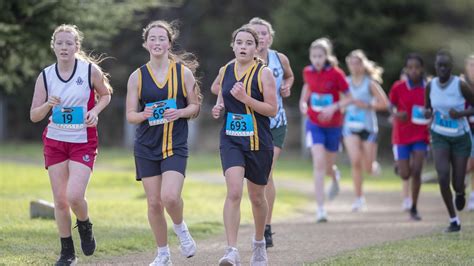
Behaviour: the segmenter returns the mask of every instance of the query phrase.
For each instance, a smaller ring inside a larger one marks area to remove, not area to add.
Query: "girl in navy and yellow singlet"
[[[184,60],[170,51],[177,34],[176,29],[166,21],[153,21],[143,31],[144,46],[150,54],[150,61],[132,73],[128,81],[127,102],[127,119],[130,123],[138,124],[134,148],[134,152],[136,168],[136,179],[141,180],[147,197],[149,222],[158,248],[156,259],[149,265],[171,265],[170,252],[167,243],[167,225],[164,213],[165,208],[174,223],[174,230],[179,239],[181,254],[186,257],[193,257],[196,251],[196,245],[183,219],[183,202],[181,195],[184,181],[188,150],[187,144],[188,130],[187,119],[197,116],[200,108],[200,93],[193,74],[198,64],[196,60]]]
[[[273,145],[269,117],[277,115],[277,108],[275,86],[275,81],[271,72],[260,60],[255,59],[258,45],[258,35],[252,28],[245,26],[233,32],[232,45],[236,59],[220,69],[219,76],[221,90],[218,96],[217,102],[212,111],[213,117],[217,119],[221,116],[221,111],[225,108],[223,128],[220,133],[220,155],[227,186],[227,195],[224,208],[224,222],[228,245],[224,256],[219,260],[219,265],[240,265],[239,251],[236,249],[238,230],[240,219],[240,205],[243,187],[243,179],[248,178],[247,186],[251,202],[255,225],[255,236],[252,242],[253,252],[250,265],[257,263],[267,263],[264,234],[266,216],[268,207],[265,196],[265,188],[271,168],[273,156]]]
[[[83,252],[87,256],[92,255],[97,247],[88,214],[88,204],[85,198],[86,191],[91,175],[98,149],[98,135],[97,130],[98,116],[111,100],[112,89],[105,74],[98,65],[101,61],[84,53],[81,48],[83,37],[82,32],[74,25],[64,24],[56,28],[51,39],[51,46],[56,56],[57,62],[45,68],[37,79],[30,113],[30,117],[33,122],[38,122],[44,119],[51,112],[50,121],[43,134],[45,166],[48,171],[54,199],[54,211],[61,242],[61,253],[56,265],[75,265],[77,261],[71,231],[71,222],[70,209],[75,214]]]

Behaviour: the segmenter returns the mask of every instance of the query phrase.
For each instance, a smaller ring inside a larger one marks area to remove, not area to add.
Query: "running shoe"
[[[233,247],[227,247],[225,251],[225,255],[219,260],[219,266],[239,266],[241,265],[240,261],[240,257],[239,253],[237,249]]]

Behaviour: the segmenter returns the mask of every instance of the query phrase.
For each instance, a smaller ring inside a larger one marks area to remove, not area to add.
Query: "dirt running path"
[[[308,210],[302,210],[296,217],[290,217],[284,221],[274,223],[273,227],[275,247],[268,249],[269,265],[301,265],[306,262],[313,262],[326,257],[336,255],[342,252],[364,247],[408,238],[442,230],[447,224],[447,214],[443,203],[438,193],[432,193],[422,192],[419,207],[423,220],[419,222],[410,221],[407,214],[401,211],[401,201],[399,192],[367,192],[368,211],[361,213],[351,213],[350,210],[353,197],[350,188],[343,188],[341,194],[333,201],[328,203],[329,222],[325,224],[315,224],[315,212]],[[182,258],[177,247],[171,247],[173,265],[217,265],[218,261],[223,255],[226,242],[224,234],[202,241],[198,241],[198,252],[195,257],[187,259]],[[120,264],[125,265],[147,265],[154,259],[155,251],[151,250],[147,252],[131,254],[105,261],[97,261],[96,265]],[[251,252],[250,244],[254,229],[248,225],[242,225],[239,232],[239,249],[243,265],[248,265],[250,260]],[[279,182],[277,186],[299,191],[306,194],[311,194],[313,187],[306,182]],[[223,178],[214,174],[202,174],[190,176],[193,178],[202,179],[210,182],[223,183]],[[464,225],[472,226],[474,222],[474,214],[464,213],[460,215]]]

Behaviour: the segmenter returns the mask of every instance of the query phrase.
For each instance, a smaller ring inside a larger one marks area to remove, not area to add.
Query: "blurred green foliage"
[[[370,59],[374,60],[385,69],[384,80],[384,87],[387,92],[392,83],[398,78],[404,63],[405,55],[410,52],[419,52],[425,58],[427,71],[433,73],[433,56],[439,48],[449,49],[455,57],[456,72],[462,71],[463,63],[463,58],[474,51],[474,1],[466,0],[457,0],[453,1],[443,0],[436,1],[424,0],[413,1],[409,0],[368,0],[362,1],[340,0],[327,1],[317,0],[295,0],[283,2],[272,16],[277,33],[275,40],[275,46],[287,53],[291,60],[297,74],[297,84],[301,85],[301,69],[309,63],[308,56],[308,49],[312,41],[320,37],[328,37],[333,41],[335,52],[341,64],[345,65],[345,56],[354,49],[363,49]]]
[[[39,71],[54,60],[49,45],[52,33],[57,26],[64,23],[77,25],[84,32],[86,37],[85,48],[94,49],[100,49],[108,46],[110,38],[118,34],[122,28],[135,26],[130,22],[134,21],[141,10],[157,6],[161,3],[166,4],[166,1],[140,0],[102,0],[98,1],[76,0],[8,0],[0,2],[0,74],[0,90],[11,93],[23,88],[38,76]]]
[[[108,137],[101,138],[102,143],[121,144],[124,119],[124,100],[128,76],[137,68],[148,61],[149,54],[142,46],[141,31],[150,21],[159,19],[179,21],[181,34],[174,49],[183,49],[195,53],[200,63],[198,74],[205,99],[204,104],[211,105],[216,100],[208,90],[220,67],[232,59],[233,54],[229,45],[232,31],[256,16],[269,20],[276,31],[273,48],[286,54],[289,58],[296,78],[292,96],[287,100],[288,106],[296,106],[302,82],[301,70],[308,64],[308,48],[312,41],[320,37],[328,37],[334,42],[334,51],[347,74],[344,57],[353,49],[363,49],[371,59],[385,68],[383,88],[387,91],[400,74],[406,53],[414,51],[421,53],[425,60],[427,72],[432,74],[434,53],[441,48],[450,49],[455,59],[455,74],[461,73],[463,65],[463,58],[474,51],[474,1],[470,0],[366,0],[362,1],[346,0],[323,1],[319,0],[168,0],[97,0],[5,0],[0,2],[0,95],[7,98],[8,110],[7,120],[9,127],[8,138],[26,139],[37,138],[44,123],[33,125],[26,122],[35,80],[41,69],[53,63],[55,59],[49,47],[50,38],[55,27],[63,23],[76,24],[85,33],[84,48],[97,54],[104,53],[113,59],[102,62],[102,67],[111,74],[111,83],[115,90],[111,105],[102,114],[101,132]]]

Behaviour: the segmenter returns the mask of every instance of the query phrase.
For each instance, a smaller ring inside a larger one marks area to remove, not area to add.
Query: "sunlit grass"
[[[3,160],[0,164],[1,173],[0,182],[1,186],[0,195],[1,208],[0,229],[0,264],[25,264],[29,263],[40,264],[51,263],[56,259],[59,251],[59,241],[54,220],[29,219],[29,201],[37,199],[44,199],[52,202],[52,196],[48,176],[42,165],[26,164]],[[95,260],[129,252],[135,252],[154,249],[155,244],[147,220],[146,202],[141,182],[134,181],[134,170],[119,170],[107,171],[103,169],[99,169],[94,172],[89,185],[87,195],[90,213],[98,243],[98,249],[93,257],[80,256],[82,262],[91,262]],[[185,204],[185,218],[195,239],[205,238],[223,231],[222,218],[222,209],[225,196],[225,186],[220,184],[211,184],[188,179],[184,184],[183,197]],[[310,199],[292,192],[282,191],[279,195],[274,215],[276,219],[281,219],[296,211],[296,206],[304,206]],[[252,219],[250,204],[248,200],[242,200],[242,223],[250,223]],[[77,254],[81,254],[78,235],[76,229],[73,232]],[[169,230],[171,246],[176,244],[176,239]]]

